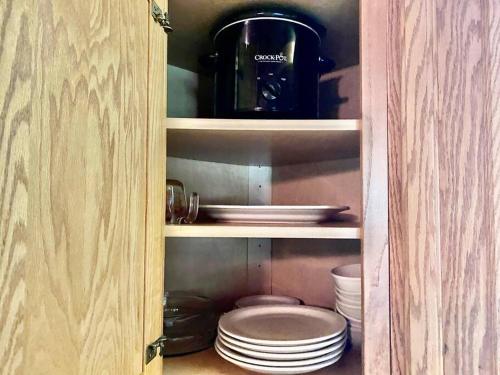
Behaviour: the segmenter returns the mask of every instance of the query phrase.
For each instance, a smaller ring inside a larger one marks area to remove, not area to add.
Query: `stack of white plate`
[[[252,306],[263,305],[300,305],[300,300],[294,297],[274,295],[253,295],[240,298],[235,303],[235,308],[240,308]]]
[[[346,341],[347,322],[341,315],[329,310],[308,306],[287,305],[277,306],[258,306],[246,307],[231,311],[219,319],[218,335],[215,347],[218,354],[228,361],[242,368],[263,374],[301,374],[314,371],[331,365],[339,360],[343,353]]]
[[[347,319],[350,330],[350,335],[351,341],[354,346],[361,346],[362,340],[362,310],[361,287],[361,264],[352,264],[334,268],[331,273],[335,282],[336,302],[336,308],[339,313]]]

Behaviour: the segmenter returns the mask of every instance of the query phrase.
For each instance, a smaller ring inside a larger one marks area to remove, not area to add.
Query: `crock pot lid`
[[[246,21],[255,20],[277,20],[294,23],[305,27],[314,32],[320,40],[325,35],[326,31],[325,27],[320,24],[312,18],[300,13],[288,10],[254,10],[252,11],[240,12],[225,18],[220,22],[218,22],[211,33],[214,41],[222,31],[232,26]]]

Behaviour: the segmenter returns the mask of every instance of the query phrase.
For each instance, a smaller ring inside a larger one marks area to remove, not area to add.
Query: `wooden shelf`
[[[169,130],[209,130],[213,131],[217,130],[224,131],[303,131],[307,132],[316,131],[359,131],[361,126],[361,120],[356,119],[322,120],[315,119],[307,120],[271,120],[249,119],[224,119],[202,118],[167,118],[165,121],[165,127]]]
[[[303,238],[326,239],[360,239],[360,227],[355,223],[341,223],[322,225],[265,225],[211,224],[179,225],[165,225],[165,237],[175,237],[198,238],[202,237],[221,238]]]
[[[255,373],[240,368],[223,359],[212,348],[204,351],[188,355],[173,357],[164,359],[164,374],[167,375],[173,374],[178,375],[252,375]],[[340,361],[333,365],[318,371],[309,374],[313,375],[362,375],[361,364],[361,351],[353,349],[344,354]]]
[[[242,165],[283,165],[349,158],[358,158],[360,154],[360,120],[263,120],[167,118],[164,123],[167,130],[167,150],[168,156],[195,160],[199,160]]]

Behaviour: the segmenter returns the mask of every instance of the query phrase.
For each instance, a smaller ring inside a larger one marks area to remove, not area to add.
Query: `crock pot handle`
[[[218,55],[215,51],[214,53],[203,55],[199,58],[199,63],[200,63],[202,67],[207,68],[205,69],[215,70],[216,66],[218,62]]]
[[[319,59],[319,73],[322,74],[327,73],[331,71],[335,68],[336,64],[333,60],[324,56],[320,56]]]

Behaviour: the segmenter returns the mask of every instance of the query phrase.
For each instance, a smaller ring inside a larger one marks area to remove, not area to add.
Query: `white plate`
[[[282,361],[303,360],[317,357],[331,353],[336,352],[345,346],[346,339],[346,335],[342,336],[342,340],[334,344],[315,351],[309,351],[294,353],[270,353],[252,350],[236,345],[225,340],[223,336],[219,335],[218,340],[226,347],[244,355],[252,357],[257,359],[274,360]]]
[[[200,205],[200,212],[217,221],[245,223],[315,223],[329,221],[333,219],[336,214],[350,209],[348,206],[288,206],[270,205],[254,206],[232,205]]]
[[[221,352],[234,359],[243,362],[251,364],[263,366],[278,367],[287,367],[306,366],[311,365],[330,360],[334,358],[343,353],[344,345],[340,348],[333,352],[328,353],[318,357],[308,359],[287,361],[285,360],[268,360],[258,359],[243,355],[227,347],[218,339],[215,344],[216,348],[220,350]]]
[[[328,340],[313,344],[293,346],[269,346],[252,344],[244,342],[228,336],[219,330],[219,337],[223,338],[225,342],[228,342],[236,346],[250,350],[259,352],[268,353],[280,353],[284,354],[299,353],[310,352],[318,350],[332,345],[337,344],[345,339],[346,335],[346,330],[337,336]]]
[[[327,340],[341,334],[346,328],[346,320],[340,315],[332,311],[321,308],[306,306],[252,306],[231,311],[220,318],[219,323],[219,329],[228,335],[245,342],[261,345],[274,346],[291,346],[311,344]]]
[[[221,352],[216,345],[215,349],[218,354],[223,358],[228,361],[242,368],[259,373],[265,374],[284,375],[289,375],[302,374],[315,371],[331,365],[337,362],[341,358],[343,353],[339,354],[338,356],[327,361],[312,365],[305,366],[289,367],[277,367],[263,366],[255,365],[239,361],[232,358]]]
[[[236,301],[235,305],[237,308],[241,308],[245,307],[263,305],[300,305],[300,300],[296,298],[292,297],[285,296],[271,295],[255,295],[253,296],[249,296],[241,298]]]

